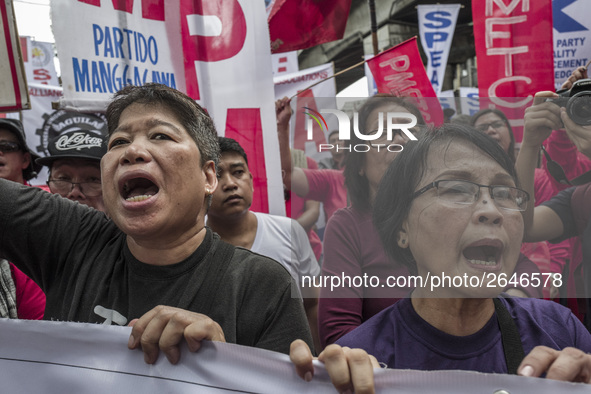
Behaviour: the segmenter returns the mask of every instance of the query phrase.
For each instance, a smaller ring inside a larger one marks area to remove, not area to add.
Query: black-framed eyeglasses
[[[74,182],[63,180],[51,179],[47,181],[47,184],[53,193],[57,193],[64,196],[70,193],[74,189],[75,185],[78,185],[81,191],[85,196],[90,197],[96,197],[102,194],[101,181],[79,182]]]
[[[439,180],[431,183],[417,191],[413,195],[413,199],[423,194],[432,188],[436,189],[438,198],[444,201],[462,205],[470,205],[474,203],[479,199],[480,193],[480,189],[484,187],[489,189],[489,193],[499,208],[512,211],[525,211],[530,197],[526,191],[513,187],[501,185],[482,185],[470,181],[460,180]]]
[[[487,131],[491,125],[496,131],[504,126],[506,126],[505,122],[501,121],[493,121],[495,122],[481,124],[477,126],[475,126],[476,130],[483,132]]]
[[[22,150],[21,146],[19,143],[10,141],[0,141],[0,152],[7,153],[15,152],[20,151]]]

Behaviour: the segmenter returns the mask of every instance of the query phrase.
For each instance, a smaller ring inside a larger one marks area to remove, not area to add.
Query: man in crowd
[[[48,147],[49,155],[45,157],[37,159],[36,163],[49,167],[49,179],[47,183],[51,192],[92,207],[101,211],[105,211],[102,195],[101,182],[100,161],[107,150],[107,120],[97,115],[76,113],[74,117],[77,121],[60,134],[49,141]]]
[[[42,319],[45,307],[45,296],[37,284],[5,259],[0,258],[0,317],[7,318],[34,319]],[[40,168],[33,161],[36,156],[28,147],[26,143],[26,137],[22,123],[18,120],[2,118],[0,122],[0,178],[26,185],[29,180],[35,177]]]
[[[345,142],[340,140],[339,139],[339,130],[334,130],[329,133],[328,139],[328,144],[335,148],[330,150],[331,156],[326,158],[321,159],[318,163],[318,169],[330,169],[339,170],[343,169],[345,156],[344,152]]]
[[[26,143],[26,137],[22,123],[18,120],[14,119],[0,118],[0,177],[15,182],[23,184],[27,184],[28,181],[36,176],[41,167],[33,162],[36,156],[28,147]]]
[[[194,100],[180,92],[160,84],[148,84],[140,87],[128,86],[117,92],[107,110],[109,137],[108,150],[101,162],[101,169],[104,205],[109,216],[80,204],[36,190],[0,180],[0,252],[42,284],[48,298],[45,319],[76,321],[133,326],[128,345],[130,349],[143,348],[145,362],[154,363],[161,349],[172,363],[178,362],[180,356],[179,343],[186,337],[190,351],[198,350],[201,340],[225,341],[288,353],[290,341],[299,338],[312,343],[301,300],[290,297],[293,279],[277,262],[225,243],[204,226],[204,218],[211,196],[217,185],[216,164],[219,154],[216,131],[212,120]]]
[[[212,204],[209,211],[207,224],[226,242],[272,258],[282,264],[289,272],[297,283],[303,297],[304,305],[312,333],[317,333],[317,321],[318,289],[310,286],[303,286],[302,277],[313,278],[320,274],[320,269],[307,237],[305,230],[294,219],[250,211],[253,197],[253,176],[249,170],[247,155],[238,142],[230,138],[219,137],[221,156],[218,167],[218,186],[213,196]]]

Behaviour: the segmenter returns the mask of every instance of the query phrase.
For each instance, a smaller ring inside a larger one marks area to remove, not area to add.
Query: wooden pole
[[[372,39],[373,51],[375,57],[378,53],[378,47],[377,28],[377,24],[375,6],[375,0],[368,0],[369,6],[371,25],[371,35]]]

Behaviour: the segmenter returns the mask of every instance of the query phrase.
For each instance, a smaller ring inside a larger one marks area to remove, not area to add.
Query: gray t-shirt
[[[235,343],[288,353],[290,342],[297,338],[304,339],[310,346],[312,342],[301,300],[291,297],[292,277],[277,261],[237,247],[227,268],[218,273],[220,265],[214,253],[222,241],[209,228],[202,244],[185,260],[169,266],[156,266],[143,263],[134,257],[127,246],[126,235],[103,213],[36,188],[27,187],[0,179],[0,256],[7,258],[39,284],[48,297],[44,319],[124,325],[158,305],[167,305],[207,314],[222,327],[227,342]],[[210,276],[223,275],[212,293],[201,294],[204,278],[211,269]]]

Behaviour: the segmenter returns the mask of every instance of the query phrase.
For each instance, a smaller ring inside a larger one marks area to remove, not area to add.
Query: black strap
[[[212,242],[212,248],[215,248],[213,254],[208,254],[204,259],[209,259],[207,271],[203,278],[201,287],[197,292],[187,291],[182,295],[178,308],[189,309],[190,304],[195,304],[192,309],[196,310],[205,315],[209,315],[213,303],[216,298],[215,295],[218,289],[219,285],[227,270],[233,257],[235,250],[234,246],[223,241],[215,236]]]
[[[576,186],[585,184],[591,182],[591,171],[589,171],[577,177],[570,181],[570,184]]]
[[[502,301],[495,297],[493,300],[501,333],[503,348],[508,374],[517,374],[517,369],[524,357],[524,352],[520,336],[516,324]]]
[[[560,164],[552,160],[550,156],[542,144],[541,150],[545,157],[547,161],[547,169],[551,176],[557,181],[562,184],[574,186],[582,185],[591,182],[591,170],[571,180],[567,178],[563,168]]]

